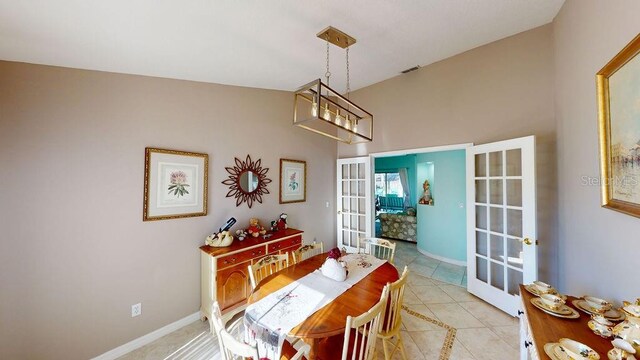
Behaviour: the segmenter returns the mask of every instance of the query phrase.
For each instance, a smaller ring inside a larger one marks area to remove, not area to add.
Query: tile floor
[[[457,329],[450,360],[503,360],[518,359],[519,330],[517,319],[510,316],[466,292],[466,268],[445,263],[425,256],[417,252],[414,244],[398,241],[395,264],[401,270],[406,264],[411,272],[405,294],[405,303],[410,309],[443,322]],[[208,322],[197,321],[120,358],[124,360],[157,359],[219,359],[217,341],[208,332]],[[447,330],[404,313],[402,334],[408,359],[422,359],[427,360],[438,359]],[[399,353],[393,359],[400,359]]]

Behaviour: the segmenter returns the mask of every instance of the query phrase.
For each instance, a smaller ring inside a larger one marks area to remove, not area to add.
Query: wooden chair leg
[[[404,343],[402,339],[401,334],[402,333],[398,332],[398,339],[397,346],[399,347],[401,354],[403,360],[407,360],[407,357],[405,352]]]
[[[385,360],[389,360],[391,359],[388,348],[388,343],[387,345],[388,340],[387,339],[383,339],[382,342],[385,359]]]

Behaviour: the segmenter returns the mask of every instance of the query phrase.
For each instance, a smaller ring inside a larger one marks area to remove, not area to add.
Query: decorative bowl
[[[544,282],[540,281],[534,281],[533,284],[540,294],[544,294],[554,292],[554,288],[550,285]]]
[[[551,309],[556,310],[560,308],[561,306],[565,304],[565,301],[560,297],[556,295],[550,294],[542,294],[540,297],[542,301],[545,305]]]
[[[612,304],[606,300],[595,297],[589,296],[584,296],[583,298],[591,309],[593,311],[599,313],[604,313],[608,311],[612,308]]]
[[[577,341],[565,338],[561,338],[559,342],[561,349],[565,351],[566,355],[567,353],[571,359],[579,360],[588,359],[592,360],[596,360],[600,359],[599,354],[589,347]]]

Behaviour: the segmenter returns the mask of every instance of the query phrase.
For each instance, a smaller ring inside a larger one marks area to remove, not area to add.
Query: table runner
[[[361,254],[350,254],[341,258],[347,265],[349,273],[345,281],[339,282],[326,277],[317,270],[297,280],[247,307],[244,318],[245,328],[245,342],[257,344],[260,359],[279,360],[283,343],[289,331],[305,320],[315,312],[328,304],[387,261],[369,255]]]

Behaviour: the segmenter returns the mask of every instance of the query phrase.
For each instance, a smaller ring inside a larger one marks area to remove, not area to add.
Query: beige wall
[[[251,216],[270,221],[281,212],[288,212],[291,225],[305,230],[307,242],[315,239],[328,245],[335,244],[334,198],[336,142],[293,127],[291,93],[4,62],[0,62],[0,163],[3,179],[0,194],[0,359],[84,359],[93,357],[199,310],[199,249],[205,237],[234,215],[243,227]],[[210,157],[209,184],[209,216],[142,223],[144,148],[148,146],[206,152]],[[226,197],[224,166],[232,165],[234,157],[248,155],[262,159],[273,182],[263,204],[250,209],[244,205],[236,209],[234,200]],[[308,161],[308,199],[304,204],[278,205],[278,169],[281,156]],[[142,316],[130,318],[130,305],[142,301]]]
[[[559,267],[561,289],[574,294],[592,293],[617,301],[639,297],[640,282],[637,250],[640,243],[640,219],[600,207],[600,191],[598,186],[583,186],[582,180],[584,176],[599,178],[597,112],[595,74],[630,41],[640,32],[638,17],[640,10],[640,2],[633,0],[604,1],[594,0],[567,0],[554,22],[554,33],[556,88],[556,116],[558,121],[559,217],[560,256]]]
[[[357,91],[352,98],[375,116],[374,142],[356,147],[340,145],[338,149],[340,158],[376,152],[472,142],[479,144],[530,135],[537,136],[537,186],[539,237],[540,242],[541,278],[552,282],[557,279],[556,264],[557,231],[556,226],[557,191],[556,166],[556,127],[553,104],[553,52],[552,25],[546,25],[478,48],[425,67],[417,71],[390,79]]]

